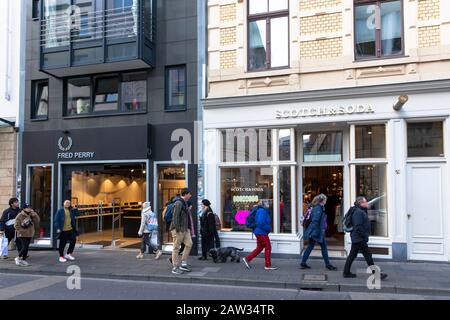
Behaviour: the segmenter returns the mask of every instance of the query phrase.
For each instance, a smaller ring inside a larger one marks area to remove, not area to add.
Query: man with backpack
[[[344,217],[344,231],[350,232],[352,244],[350,253],[346,261],[343,273],[343,278],[355,278],[357,274],[351,273],[351,268],[352,264],[359,252],[361,252],[369,266],[373,266],[374,262],[371,254],[369,250],[368,243],[371,229],[367,211],[369,206],[367,199],[365,197],[359,196],[356,200],[354,205],[347,213]],[[381,280],[384,280],[388,276],[381,272]]]
[[[271,261],[271,244],[270,239],[268,235],[272,230],[272,223],[270,213],[267,204],[263,204],[262,201],[260,204],[254,207],[248,216],[246,222],[246,226],[252,230],[255,235],[257,239],[257,246],[255,250],[242,260],[244,264],[247,269],[251,269],[250,262],[256,257],[264,250],[265,260],[265,270],[276,270],[279,268],[272,266]]]
[[[189,212],[188,203],[191,197],[191,193],[189,189],[183,189],[181,193],[181,197],[177,197],[174,202],[173,208],[171,209],[172,215],[172,222],[170,227],[174,244],[173,246],[172,261],[173,266],[172,271],[173,274],[183,274],[183,272],[190,272],[191,270],[187,262],[193,243],[192,240],[193,224],[192,217]],[[183,242],[185,246],[183,252],[181,262],[179,260],[179,251]]]
[[[4,232],[5,237],[6,237],[8,242],[8,246],[15,237],[15,230],[14,226],[15,220],[17,216],[20,212],[20,207],[18,198],[11,198],[9,201],[9,208],[4,211],[1,217],[0,222],[0,232]],[[20,251],[20,242],[16,241],[17,250]],[[7,246],[5,252],[7,254],[2,256],[3,260],[8,258],[7,253]]]

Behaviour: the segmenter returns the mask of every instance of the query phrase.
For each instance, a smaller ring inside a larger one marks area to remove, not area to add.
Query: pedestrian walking
[[[172,265],[172,273],[177,274],[181,274],[184,272],[190,272],[191,270],[187,262],[193,244],[192,241],[193,223],[192,216],[189,212],[188,206],[188,202],[191,198],[191,191],[188,189],[183,189],[181,193],[181,197],[177,197],[173,206],[172,213],[173,217],[170,229],[172,233],[172,237],[174,242],[171,261]],[[181,259],[181,263],[179,260],[179,251],[183,242],[185,246]]]
[[[202,202],[202,214],[200,218],[200,228],[202,251],[202,255],[198,260],[207,260],[209,250],[213,248],[214,246],[215,233],[217,233],[216,224],[215,214],[211,208],[211,202],[205,198]]]
[[[152,210],[150,202],[144,202],[142,206],[141,221],[140,228],[138,232],[139,237],[142,237],[142,240],[140,252],[136,258],[139,259],[143,259],[147,246],[149,247],[149,251],[151,250],[155,255],[155,260],[157,260],[162,256],[162,252],[158,247],[158,229],[159,229],[157,216]]]
[[[271,248],[272,250],[269,234],[272,230],[272,221],[270,212],[268,208],[268,203],[261,201],[260,204],[254,207],[248,217],[247,216],[246,224],[248,228],[252,229],[252,233],[255,234],[257,242],[257,248],[246,257],[242,259],[244,264],[247,269],[251,269],[250,262],[256,257],[264,250],[265,260],[265,270],[277,270],[279,267],[272,266],[271,257]]]
[[[18,198],[11,198],[9,201],[9,207],[3,213],[0,219],[0,230],[4,235],[4,239],[7,239],[7,244],[6,249],[1,252],[2,259],[8,259],[8,248],[11,242],[16,236],[16,232],[14,226],[17,215],[21,212]],[[20,245],[19,241],[15,241],[18,253],[20,250]]]
[[[39,217],[28,204],[24,204],[21,212],[17,216],[15,220],[14,227],[17,234],[17,239],[20,244],[20,250],[18,255],[15,259],[16,265],[24,267],[29,266],[29,264],[26,260],[28,257],[28,251],[31,240],[37,232],[38,234],[39,228],[40,219]]]
[[[359,252],[362,253],[368,266],[373,266],[374,262],[368,246],[371,227],[367,212],[369,204],[365,197],[359,196],[356,200],[353,207],[349,210],[344,218],[344,225],[347,230],[350,230],[350,234],[352,243],[350,253],[347,258],[343,273],[343,278],[355,278],[357,274],[351,273],[351,268],[352,264]],[[381,280],[384,280],[388,276],[384,273],[380,273]]]
[[[323,258],[327,269],[333,271],[338,269],[330,263],[328,254],[328,250],[326,241],[325,236],[327,216],[325,212],[325,205],[327,201],[327,196],[323,194],[319,194],[313,199],[312,204],[312,210],[309,219],[309,223],[307,227],[304,232],[303,238],[308,240],[308,246],[305,251],[302,258],[301,265],[300,264],[301,269],[310,269],[311,267],[307,265],[307,261],[317,242],[320,245]]]
[[[78,235],[78,231],[76,229],[76,218],[79,214],[77,207],[73,208],[70,200],[65,200],[63,206],[63,207],[56,212],[54,220],[55,220],[55,229],[57,233],[57,237],[59,240],[59,262],[64,263],[68,261],[73,261],[76,259],[73,255],[76,243],[76,239]],[[66,254],[64,254],[65,248],[68,242],[69,246]]]

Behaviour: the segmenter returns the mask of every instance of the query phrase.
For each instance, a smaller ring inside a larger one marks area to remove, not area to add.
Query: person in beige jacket
[[[27,203],[22,207],[22,212],[17,215],[14,227],[16,231],[18,241],[22,244],[19,252],[19,256],[15,258],[16,265],[21,266],[28,266],[29,264],[26,260],[28,256],[28,251],[31,240],[38,231],[39,229],[40,218]]]

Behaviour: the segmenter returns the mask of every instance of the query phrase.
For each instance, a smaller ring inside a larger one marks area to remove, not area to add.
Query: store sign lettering
[[[95,152],[68,152],[64,153],[58,153],[58,159],[93,159],[95,156]]]
[[[358,105],[339,106],[331,107],[312,107],[298,108],[282,110],[276,110],[275,115],[276,119],[282,119],[311,117],[332,116],[344,115],[361,114],[368,114],[375,113],[374,107],[370,104],[362,104]]]

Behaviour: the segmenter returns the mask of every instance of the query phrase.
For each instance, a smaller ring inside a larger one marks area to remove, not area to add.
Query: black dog
[[[235,261],[239,263],[240,261],[240,257],[238,251],[242,251],[245,249],[241,249],[233,247],[224,247],[226,248],[214,249],[209,250],[209,254],[212,258],[215,263],[219,261],[223,263],[225,263],[226,262],[228,257],[231,257],[231,262]]]

